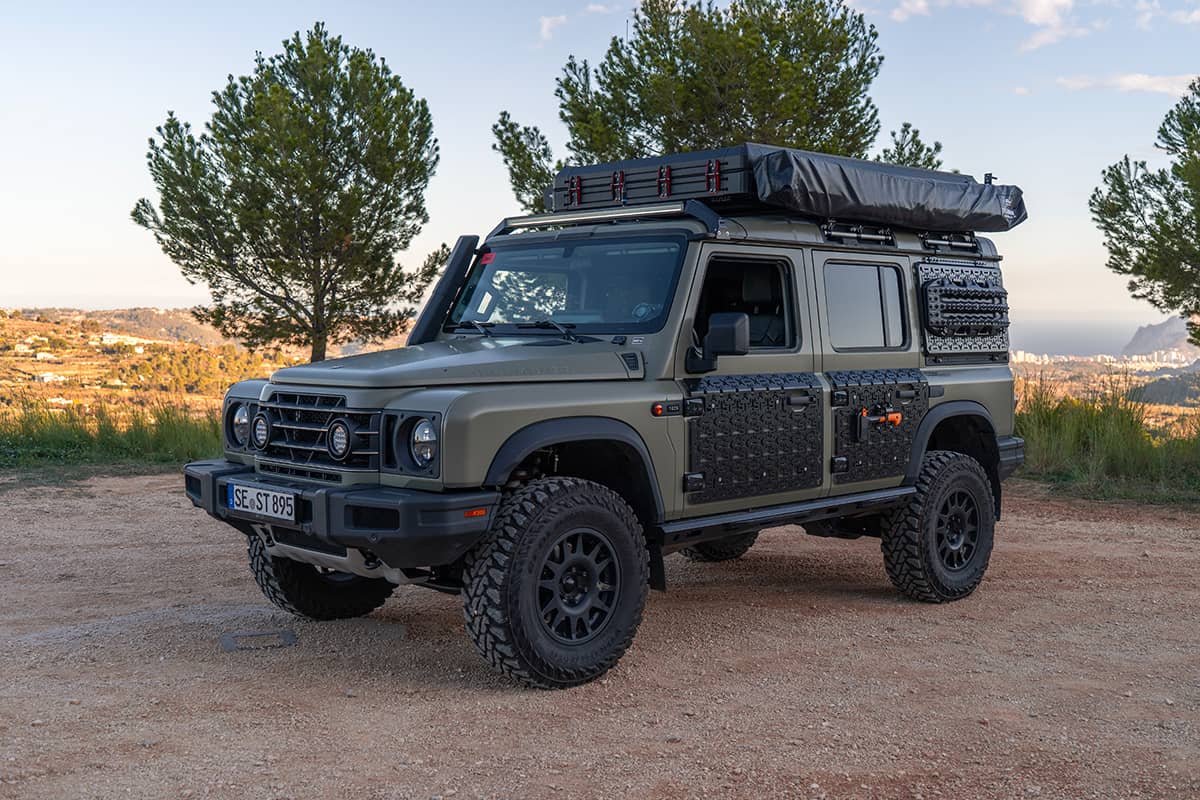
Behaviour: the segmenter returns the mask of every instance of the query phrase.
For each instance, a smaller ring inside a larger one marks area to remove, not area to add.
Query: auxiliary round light
[[[415,463],[422,468],[429,466],[434,460],[437,454],[438,440],[436,428],[430,420],[422,418],[412,429],[410,452]]]
[[[351,444],[351,432],[348,425],[344,422],[339,420],[334,422],[330,427],[328,433],[328,450],[331,456],[339,461],[344,459],[350,454]]]
[[[265,415],[261,413],[254,418],[251,428],[251,440],[255,448],[261,450],[266,448],[269,442],[270,434],[270,425]]]
[[[243,447],[246,445],[250,431],[250,419],[248,407],[244,404],[238,404],[232,415],[231,435],[235,443],[238,447]]]

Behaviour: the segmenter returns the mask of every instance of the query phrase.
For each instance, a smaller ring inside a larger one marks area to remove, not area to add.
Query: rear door
[[[814,251],[812,277],[819,314],[820,368],[829,386],[832,427],[829,468],[833,494],[894,486],[900,482],[908,465],[914,434],[928,409],[929,386],[920,368],[916,291],[907,256],[886,254]]]
[[[709,314],[732,311],[748,313],[751,323],[751,349],[747,355],[719,357],[715,371],[701,375],[688,375],[684,365],[690,336],[682,336],[676,357],[676,374],[684,390],[683,413],[686,425],[686,446],[679,457],[687,515],[715,513],[788,502],[820,496],[825,478],[823,392],[816,370],[815,330],[809,307],[810,294],[804,251],[798,249],[718,243],[704,243],[684,322],[684,332],[693,331],[693,342],[702,343]]]

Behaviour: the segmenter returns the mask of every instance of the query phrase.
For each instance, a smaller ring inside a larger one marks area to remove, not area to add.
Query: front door
[[[824,410],[827,400],[816,372],[814,328],[809,310],[809,295],[803,250],[706,243],[691,292],[685,330],[690,327],[694,344],[703,343],[709,316],[721,312],[746,312],[750,322],[750,353],[719,356],[714,372],[692,376],[685,371],[686,350],[691,344],[684,335],[676,361],[676,374],[683,386],[687,444],[681,460],[685,508],[691,514],[710,513],[783,503],[820,496],[825,481]]]

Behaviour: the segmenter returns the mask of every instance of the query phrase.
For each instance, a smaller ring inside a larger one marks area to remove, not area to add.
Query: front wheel
[[[561,688],[592,681],[614,666],[631,643],[642,617],[648,586],[648,553],[640,524],[629,505],[611,489],[582,479],[554,477],[536,480],[505,496],[487,537],[467,556],[462,593],[467,631],[481,655],[495,670],[536,688]]]
[[[905,595],[916,600],[937,603],[960,599],[972,593],[981,582],[992,552],[995,521],[994,504],[990,481],[982,466],[968,455],[948,451],[931,451],[924,456],[916,484],[917,491],[907,505],[896,512],[889,528],[884,531],[881,544],[886,568],[891,581]]]

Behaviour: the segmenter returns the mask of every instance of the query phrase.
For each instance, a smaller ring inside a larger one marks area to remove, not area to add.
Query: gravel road
[[[768,532],[741,561],[707,566],[668,559],[669,593],[652,593],[635,646],[605,679],[578,689],[552,693],[520,689],[489,673],[464,635],[457,597],[402,587],[383,609],[362,620],[306,623],[274,610],[252,584],[239,535],[189,508],[176,477],[161,474],[29,488],[0,483],[0,798],[143,797],[298,798],[525,797],[1200,798],[1200,517],[1195,510],[1057,500],[1034,484],[1012,484],[989,575],[973,598],[938,608],[902,600],[890,589],[876,540],[821,540],[789,527]],[[224,632],[293,630],[295,646],[226,653],[218,643]]]

